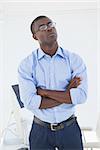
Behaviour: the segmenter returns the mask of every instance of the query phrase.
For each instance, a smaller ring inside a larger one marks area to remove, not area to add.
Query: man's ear
[[[35,40],[38,40],[35,34],[32,35]]]

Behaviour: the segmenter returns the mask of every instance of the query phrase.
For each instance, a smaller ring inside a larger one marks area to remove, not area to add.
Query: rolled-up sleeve
[[[87,99],[88,84],[87,77],[87,70],[86,66],[83,61],[81,57],[73,53],[72,54],[70,58],[70,62],[72,70],[72,77],[73,79],[76,75],[76,77],[80,77],[81,79],[82,80],[80,85],[76,88],[74,88],[70,89],[70,91],[72,103],[76,105],[76,104],[80,104],[85,102]]]
[[[18,73],[19,87],[21,100],[24,104],[25,107],[30,110],[33,111],[33,109],[38,109],[41,103],[41,96],[37,95],[36,84],[36,80],[34,76],[34,72],[33,74],[35,67],[34,69],[32,63],[33,62],[32,57],[31,55],[30,55],[21,62],[18,68]],[[33,68],[33,70],[31,69]]]

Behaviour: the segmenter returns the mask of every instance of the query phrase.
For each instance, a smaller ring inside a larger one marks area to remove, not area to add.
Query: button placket
[[[50,63],[50,88],[53,89],[54,89],[54,67],[53,62],[54,64],[53,59],[54,58],[51,58]]]

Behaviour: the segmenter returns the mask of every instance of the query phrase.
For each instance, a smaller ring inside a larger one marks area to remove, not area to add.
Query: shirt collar
[[[65,57],[63,53],[63,49],[60,47],[58,47],[58,49],[55,55],[59,55],[64,58]]]
[[[44,56],[46,55],[40,47],[38,50],[38,59],[40,59]]]
[[[64,58],[63,49],[60,47],[58,47],[57,52],[56,50],[55,56],[58,55],[59,55]],[[45,54],[41,48],[39,48],[38,51],[38,59],[40,59],[46,55],[48,54]]]

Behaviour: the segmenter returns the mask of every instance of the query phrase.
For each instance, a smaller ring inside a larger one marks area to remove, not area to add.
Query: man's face
[[[56,29],[53,25],[53,27],[48,26],[51,24],[49,23],[53,23],[51,22],[53,21],[48,18],[43,18],[35,22],[34,26],[34,30],[35,34],[32,36],[37,40],[38,40],[40,44],[51,44],[55,41],[57,40],[57,34]],[[48,28],[45,30],[41,30],[41,25],[43,28],[43,25],[47,25]]]

